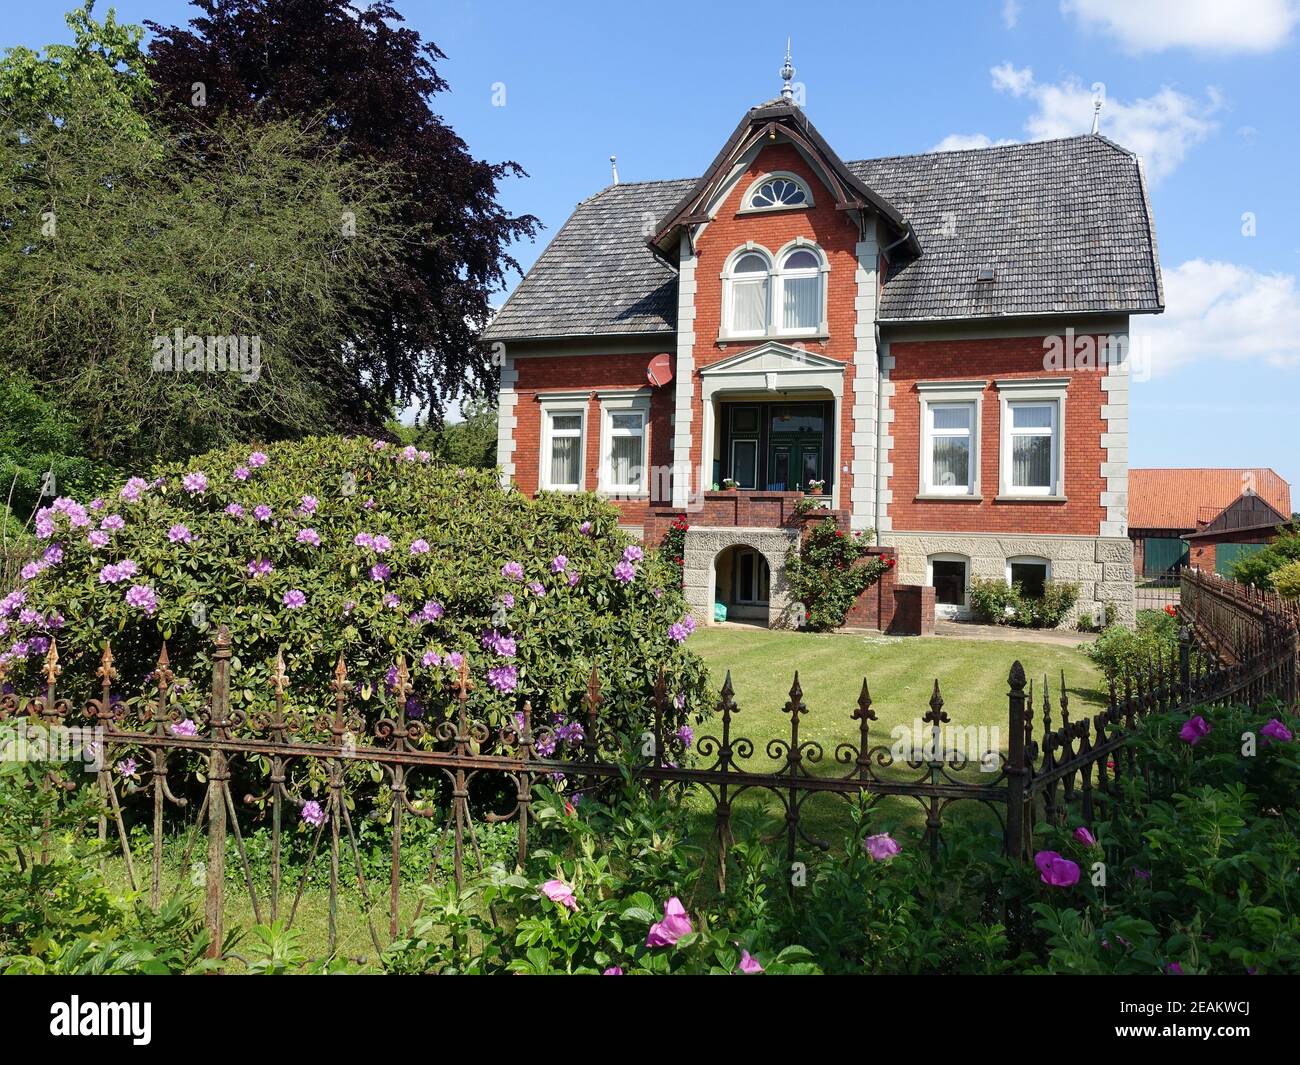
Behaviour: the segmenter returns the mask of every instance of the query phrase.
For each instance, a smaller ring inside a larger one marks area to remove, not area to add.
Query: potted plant
[[[823,479],[813,479],[808,482],[805,492],[809,495],[820,495],[824,494],[827,482]]]
[[[736,490],[738,487],[738,481],[733,478],[724,478],[722,481],[722,490],[727,491]]]

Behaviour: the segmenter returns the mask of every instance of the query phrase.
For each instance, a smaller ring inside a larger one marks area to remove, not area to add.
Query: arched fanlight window
[[[797,244],[781,256],[776,277],[777,297],[780,317],[778,329],[783,333],[816,332],[822,328],[824,315],[824,276],[826,269],[823,257],[815,247],[807,244]]]
[[[728,289],[728,331],[733,335],[763,335],[768,331],[769,313],[769,279],[771,263],[767,255],[760,251],[746,250],[735,257],[727,274],[725,283]]]
[[[781,171],[764,174],[748,188],[742,200],[741,211],[774,211],[814,207],[814,198],[810,186],[797,174]]]

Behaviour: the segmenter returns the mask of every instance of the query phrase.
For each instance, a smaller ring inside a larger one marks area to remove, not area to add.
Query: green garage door
[[[1143,539],[1143,576],[1160,576],[1186,563],[1188,552],[1187,546],[1180,538],[1160,538],[1148,537]]]
[[[1215,546],[1215,572],[1221,576],[1230,577],[1232,565],[1240,558],[1263,549],[1266,545],[1262,544],[1240,543],[1222,543]]]

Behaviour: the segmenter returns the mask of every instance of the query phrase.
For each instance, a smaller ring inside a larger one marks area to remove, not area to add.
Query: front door
[[[824,467],[824,416],[820,405],[810,404],[772,405],[768,445],[768,490],[779,491],[805,490],[811,480],[825,480]]]

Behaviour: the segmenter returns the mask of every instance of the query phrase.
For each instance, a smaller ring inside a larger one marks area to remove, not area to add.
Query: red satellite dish
[[[651,385],[655,387],[661,387],[671,381],[673,376],[671,357],[668,353],[660,353],[652,358],[647,367],[647,377]]]

